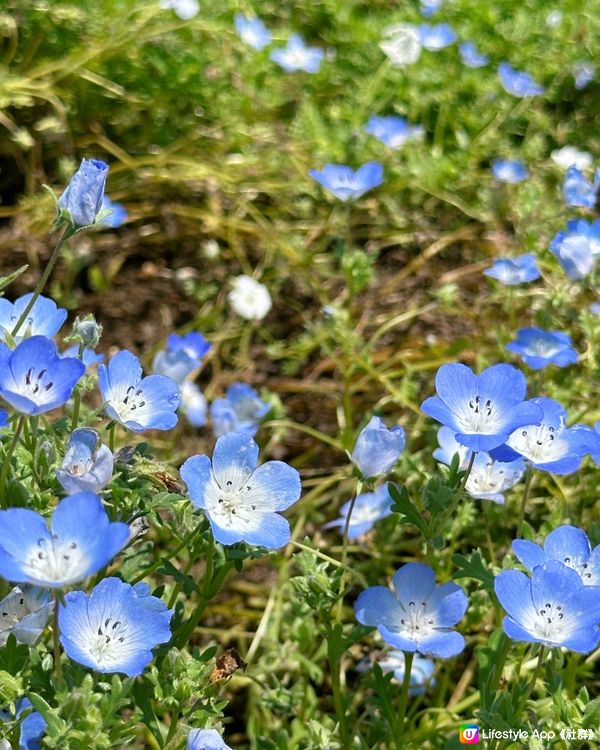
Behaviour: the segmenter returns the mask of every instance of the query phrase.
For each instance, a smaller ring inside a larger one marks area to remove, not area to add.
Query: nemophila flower
[[[526,390],[526,380],[522,373],[511,365],[500,364],[489,367],[478,376],[463,364],[445,364],[437,371],[436,382],[437,396],[428,398],[421,406],[422,411],[453,430],[458,442],[476,451],[489,451],[504,443],[510,434],[520,426],[539,423],[543,415],[540,407],[531,401],[524,401]]]
[[[502,625],[506,634],[511,640],[540,643],[550,647],[563,647],[579,653],[588,653],[600,645],[600,586],[586,586],[577,572],[557,560],[551,560],[534,568],[530,577],[520,571],[512,570],[503,571],[496,577],[494,587],[500,603],[507,613]]]
[[[574,80],[575,88],[580,90],[586,87],[596,76],[596,69],[593,63],[589,61],[578,61],[573,64],[572,73]]]
[[[574,166],[581,170],[588,169],[592,164],[592,155],[588,152],[581,151],[574,146],[564,145],[561,149],[557,149],[551,152],[551,159],[560,167],[566,170],[571,166]]]
[[[529,461],[534,468],[562,475],[572,473],[578,469],[584,456],[592,450],[595,442],[591,429],[581,425],[566,428],[566,410],[558,403],[547,397],[532,398],[531,403],[541,409],[542,418],[534,424],[522,425],[511,434],[506,441],[507,451],[504,445],[491,454],[502,460],[512,460],[519,455]]]
[[[451,582],[435,586],[435,572],[425,564],[409,563],[400,568],[393,577],[394,592],[382,586],[368,588],[360,594],[354,606],[356,618],[361,624],[377,627],[386,643],[404,652],[418,652],[426,656],[449,658],[461,652],[466,644],[463,636],[450,628],[462,619],[467,608],[468,600],[462,589],[456,584]]]
[[[494,160],[492,163],[492,171],[495,178],[500,181],[508,183],[518,183],[528,178],[529,172],[523,163],[517,160]]]
[[[160,7],[165,10],[172,9],[179,18],[185,21],[190,20],[196,16],[199,13],[200,7],[198,0],[160,0]]]
[[[385,485],[382,485],[373,492],[362,494],[357,497],[352,512],[348,529],[348,538],[352,540],[358,538],[372,529],[375,522],[389,516],[392,512],[392,500]],[[344,530],[351,504],[351,500],[342,505],[339,518],[325,524],[323,528],[339,527],[341,532]]]
[[[61,468],[57,472],[57,478],[69,496],[78,492],[98,493],[110,482],[113,473],[114,461],[113,454],[107,446],[101,444],[99,434],[95,430],[87,428],[78,428],[72,432],[67,443],[65,456]]]
[[[177,384],[170,378],[160,375],[143,376],[143,372],[138,358],[126,349],[114,355],[107,366],[100,364],[98,370],[99,387],[105,403],[105,411],[109,417],[135,432],[142,432],[149,429],[170,430],[177,422],[176,410],[179,404],[179,392]]]
[[[242,432],[253,437],[258,430],[261,418],[266,415],[270,408],[268,403],[261,400],[257,392],[247,384],[237,383],[229,387],[224,398],[215,400],[211,405],[210,409],[213,426],[213,431],[216,437],[232,432]]]
[[[280,548],[287,544],[290,538],[289,522],[278,513],[286,509],[298,500],[301,491],[300,476],[295,469],[281,461],[268,461],[257,468],[259,447],[250,436],[240,433],[230,433],[219,438],[215,446],[212,461],[205,455],[196,455],[186,460],[180,471],[182,478],[187,485],[192,503],[207,515],[215,539],[222,544],[229,545],[243,541],[249,544],[274,549]]]
[[[462,61],[465,66],[471,68],[479,68],[488,65],[489,61],[489,56],[483,53],[480,53],[473,42],[464,42],[459,45],[459,53]]]
[[[566,231],[559,231],[552,240],[550,244],[551,251],[559,261],[568,277],[573,280],[580,280],[591,272],[600,254],[600,220],[590,223],[582,219],[568,220]]]
[[[79,353],[79,346],[76,344],[69,347],[63,351],[59,352],[59,356],[64,359],[67,358],[74,358],[79,359],[85,365],[86,369],[103,361],[104,359],[104,355],[96,353],[93,349],[87,348],[84,349],[80,358]]]
[[[351,457],[352,461],[365,478],[386,474],[391,469],[398,459],[405,446],[405,433],[402,427],[397,425],[390,429],[387,428],[383,420],[379,417],[373,416],[359,434]]]
[[[425,130],[420,126],[411,126],[405,118],[393,116],[372,116],[363,130],[367,133],[372,135],[389,147],[393,149],[400,148],[410,141],[422,136]]]
[[[208,407],[207,401],[197,385],[191,381],[185,380],[180,384],[180,408],[191,425],[195,427],[202,427],[206,422]]]
[[[72,591],[65,596],[64,605],[59,606],[58,618],[61,644],[69,658],[98,672],[105,673],[119,672],[131,676],[139,675],[153,658],[152,649],[159,644],[168,642],[171,637],[170,622],[173,612],[159,598],[149,595],[147,586],[132,586],[114,577],[104,578],[88,595],[82,591]]]
[[[379,46],[389,59],[392,65],[396,67],[402,68],[415,63],[419,59],[422,48],[420,33],[418,27],[410,24],[396,24],[383,29],[383,38]]]
[[[249,46],[258,51],[262,50],[272,41],[272,36],[261,19],[254,17],[248,17],[240,13],[236,13],[234,19],[235,28],[241,40]]]
[[[85,365],[77,359],[60,357],[53,341],[43,336],[33,336],[21,342],[13,352],[4,344],[0,344],[0,396],[14,407],[20,413],[35,415],[47,412],[64,404],[70,397],[74,387],[85,371]]]
[[[101,207],[102,210],[110,211],[112,212],[101,219],[101,224],[114,229],[118,228],[127,220],[127,212],[122,203],[114,202],[106,195],[104,195]]]
[[[231,290],[227,296],[228,301],[235,313],[248,320],[262,320],[268,313],[272,306],[272,301],[271,296],[267,287],[248,275],[240,275],[233,280]]]
[[[22,698],[16,702],[15,719],[19,721],[20,725],[19,744],[19,750],[41,750],[40,742],[46,731],[47,723],[40,713],[36,711],[30,711],[33,707],[31,701],[27,698]],[[10,712],[3,709],[0,713],[0,724],[3,722],[10,722],[13,718]],[[0,740],[0,748],[4,749],[3,740]],[[6,743],[7,750],[11,749],[10,743]]]
[[[17,344],[31,336],[43,336],[52,337],[57,333],[67,318],[67,310],[57,307],[56,303],[49,298],[40,295],[36,300],[28,315],[27,319],[23,322],[14,339]],[[12,303],[3,297],[0,298],[0,340],[6,340],[6,334],[12,336],[12,331],[32,298],[33,293],[29,293],[20,297]]]
[[[189,734],[187,739],[186,750],[232,750],[225,743],[220,734],[215,729],[194,729]]]
[[[93,159],[83,159],[78,170],[73,176],[68,186],[58,201],[58,205],[74,227],[82,227],[94,224],[102,206],[106,181],[109,167],[104,161]]]
[[[592,314],[600,316],[600,302],[595,302],[591,304],[590,303],[589,310]]]
[[[498,73],[500,81],[506,92],[518,97],[522,97],[538,95],[544,93],[544,88],[535,82],[529,74],[515,69],[505,61],[498,66]]]
[[[15,637],[17,642],[32,645],[38,640],[46,626],[54,605],[47,591],[28,585],[21,585],[13,588],[7,596],[0,601],[0,646],[4,646],[12,633]]]
[[[513,541],[512,547],[513,551],[520,562],[531,571],[538,566],[552,560],[556,560],[573,569],[578,573],[586,586],[600,586],[600,544],[592,550],[588,537],[583,530],[569,525],[563,525],[550,532],[544,542],[543,547],[530,541],[520,539]]]
[[[49,529],[43,517],[29,509],[16,508],[0,511],[0,575],[10,581],[28,583],[50,588],[59,588],[82,580],[103,567],[121,550],[128,540],[129,530],[128,524],[110,521],[99,498],[91,493],[78,493],[62,499],[54,511]]]
[[[350,199],[358,199],[367,192],[383,183],[383,166],[377,162],[368,162],[355,171],[349,166],[333,164],[326,164],[322,170],[310,170],[309,175],[335,196],[344,202]]]
[[[154,358],[152,368],[154,373],[169,377],[180,386],[187,376],[200,367],[203,358],[210,350],[212,346],[200,332],[191,332],[183,336],[172,334],[167,338],[167,349],[159,351]]]
[[[446,23],[432,25],[425,24],[419,25],[419,31],[421,43],[424,48],[430,51],[438,51],[448,46],[456,41],[456,32]]]
[[[311,47],[306,45],[301,37],[297,34],[292,34],[287,41],[286,47],[273,50],[270,54],[270,59],[277,64],[287,72],[303,71],[309,73],[317,73],[325,54],[323,50],[317,47]]]
[[[494,460],[488,453],[480,452],[476,455],[465,485],[465,491],[475,499],[492,501],[498,504],[505,504],[505,498],[503,493],[517,484],[521,479],[525,470],[525,462],[519,458],[511,462],[503,462]],[[438,442],[440,447],[434,451],[433,456],[436,460],[447,465],[451,465],[454,454],[458,454],[460,458],[460,468],[466,470],[470,462],[471,451],[456,440],[454,432],[451,428],[444,426],[438,430]]]
[[[563,197],[567,206],[572,206],[588,208],[594,208],[596,204],[598,192],[600,185],[600,170],[596,171],[593,183],[588,182],[580,170],[576,166],[572,166],[567,169],[563,184]]]
[[[421,0],[420,5],[420,11],[423,16],[428,17],[435,14],[438,10],[442,7],[444,0]]]
[[[422,657],[417,654],[412,661],[409,685],[409,695],[413,697],[424,694],[427,686],[436,682],[433,678],[435,667],[433,660]],[[394,672],[394,681],[402,684],[405,673],[405,657],[403,652],[398,650],[391,650],[373,661],[368,658],[362,660],[356,667],[357,671],[364,672],[373,667],[376,662],[384,673]]]
[[[520,355],[524,363],[534,370],[540,370],[554,363],[560,367],[565,367],[578,361],[579,355],[572,347],[572,341],[570,335],[557,331],[547,331],[537,328],[522,328],[517,333],[517,340],[506,345],[507,350]]]
[[[4,410],[0,408],[0,429],[2,429],[8,427],[10,423],[9,422],[9,417],[8,413]]]
[[[540,278],[540,273],[535,255],[531,253],[527,253],[513,258],[500,258],[494,261],[493,265],[489,268],[483,271],[484,275],[498,280],[506,285],[514,285],[527,282]]]

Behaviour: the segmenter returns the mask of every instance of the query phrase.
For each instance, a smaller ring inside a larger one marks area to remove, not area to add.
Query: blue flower
[[[583,89],[592,81],[593,81],[596,75],[596,69],[593,63],[589,61],[578,61],[573,64],[572,73],[574,80],[575,88],[579,90]]]
[[[270,405],[260,399],[256,391],[246,384],[236,383],[229,387],[224,398],[215,400],[211,405],[210,409],[213,426],[213,432],[216,438],[231,432],[242,432],[253,437],[258,430],[260,421],[270,409]]]
[[[465,42],[460,44],[459,51],[460,56],[464,65],[470,68],[478,68],[486,66],[489,62],[489,56],[478,51],[474,43],[470,42]]]
[[[513,541],[512,548],[519,561],[531,571],[536,567],[552,560],[556,560],[573,569],[578,573],[586,586],[600,586],[600,544],[592,550],[588,537],[583,530],[569,525],[563,525],[550,532],[544,542],[543,547],[530,541],[520,539]]]
[[[0,603],[0,646],[4,646],[10,634],[14,635],[18,643],[22,643],[32,645],[38,640],[46,626],[51,613],[54,607],[54,601],[50,599],[49,593],[45,590],[27,585],[21,585],[13,588],[10,592]]]
[[[105,411],[109,417],[135,432],[142,432],[149,429],[170,430],[177,422],[176,410],[179,404],[179,393],[177,384],[170,378],[160,375],[143,376],[143,372],[138,358],[126,349],[117,353],[110,361],[108,367],[103,364],[99,365],[98,372],[100,390],[105,403]]]
[[[584,456],[592,451],[595,444],[592,428],[581,425],[566,428],[566,410],[558,403],[546,397],[533,398],[530,402],[542,410],[542,419],[530,424],[522,425],[511,434],[506,441],[506,445],[492,451],[492,455],[500,460],[513,460],[521,455],[536,469],[562,475],[572,473],[578,469]]]
[[[186,750],[231,750],[230,746],[226,745],[221,736],[215,729],[193,729],[189,734],[187,739]]]
[[[420,12],[423,16],[428,17],[433,15],[440,9],[443,4],[444,0],[421,0],[420,5]]]
[[[198,14],[200,7],[198,0],[160,0],[160,7],[163,9],[172,9],[181,20],[187,21],[192,19]]]
[[[445,364],[437,371],[436,382],[437,396],[428,398],[421,406],[422,411],[453,430],[458,442],[476,451],[489,451],[503,444],[511,433],[522,425],[539,424],[543,416],[540,407],[531,401],[525,401],[526,383],[524,375],[514,367],[504,364],[493,365],[485,370],[477,377],[471,369],[461,364]]]
[[[240,13],[236,13],[234,18],[235,28],[241,40],[249,46],[258,51],[262,50],[272,41],[272,36],[261,19],[247,17]]]
[[[544,88],[535,82],[530,75],[524,72],[516,70],[505,61],[498,66],[498,73],[500,81],[504,89],[509,93],[518,97],[522,97],[538,95],[544,93]]]
[[[114,461],[113,454],[107,446],[101,444],[99,436],[95,430],[87,428],[78,428],[72,432],[67,443],[65,456],[61,468],[57,472],[57,478],[69,496],[78,492],[89,492],[97,494],[110,482],[113,473]]]
[[[61,643],[69,658],[98,672],[105,673],[119,672],[131,676],[139,676],[152,659],[152,648],[171,639],[170,621],[173,613],[159,598],[148,595],[146,585],[133,587],[117,578],[110,577],[104,579],[88,594],[82,591],[69,592],[65,597],[65,603],[59,607],[58,617]]]
[[[405,432],[401,426],[396,426],[391,429],[387,428],[383,420],[379,417],[373,416],[359,434],[351,457],[352,461],[366,479],[367,478],[388,473],[398,459],[405,446]]]
[[[563,197],[567,206],[572,206],[590,208],[595,207],[600,186],[600,170],[596,171],[593,184],[587,181],[580,170],[576,166],[572,165],[566,171],[563,184]]]
[[[506,350],[521,355],[522,361],[534,370],[540,370],[551,364],[555,364],[560,367],[565,367],[578,361],[579,355],[572,347],[572,341],[570,335],[557,331],[547,331],[537,328],[522,328],[517,333],[517,340],[506,345]]]
[[[373,116],[369,120],[364,129],[366,133],[372,135],[389,147],[393,149],[398,149],[405,145],[409,141],[422,136],[425,130],[420,126],[411,126],[405,118],[393,116]]]
[[[350,166],[331,164],[326,164],[321,171],[315,170],[310,170],[309,175],[335,196],[341,200],[357,199],[367,192],[383,183],[383,166],[377,162],[368,162],[355,171]]]
[[[435,684],[433,677],[435,666],[433,660],[421,657],[418,654],[414,656],[411,668],[409,686],[409,695],[413,697],[424,694],[427,686]],[[394,672],[394,681],[402,683],[404,678],[405,670],[405,657],[403,652],[398,650],[391,650],[379,658],[375,660],[384,673]],[[367,658],[357,665],[357,671],[362,672],[373,666],[373,663]]]
[[[595,302],[590,304],[589,309],[590,313],[594,315],[600,316],[600,302]]]
[[[167,349],[159,351],[154,358],[152,368],[154,373],[171,378],[179,385],[195,370],[199,368],[203,358],[210,350],[212,346],[201,333],[192,332],[184,336],[173,334],[167,338]]]
[[[41,746],[39,742],[44,735],[47,725],[46,721],[38,711],[31,711],[21,722],[19,744],[19,750],[41,750]],[[28,698],[23,698],[16,705],[18,719],[24,711],[34,707]]]
[[[521,479],[525,470],[525,465],[523,460],[519,458],[511,462],[503,462],[494,460],[488,453],[480,452],[476,455],[465,485],[465,491],[475,499],[491,501],[501,505],[505,503],[504,492],[516,485]],[[433,457],[439,462],[450,465],[455,454],[459,455],[461,469],[466,470],[471,460],[471,451],[456,440],[454,432],[450,427],[442,426],[438,431],[438,442],[440,447],[433,452]]]
[[[62,358],[73,358],[80,359],[86,367],[86,369],[104,360],[104,355],[96,353],[93,349],[85,348],[80,358],[79,355],[79,345],[74,344],[58,354]]]
[[[531,253],[527,253],[513,258],[502,258],[496,259],[491,267],[483,271],[484,275],[498,280],[505,285],[514,285],[527,282],[540,278],[540,273],[535,255]]]
[[[456,34],[452,28],[446,23],[432,25],[424,24],[419,26],[419,31],[421,43],[424,48],[431,51],[438,51],[452,44],[457,39]]]
[[[243,541],[253,545],[276,549],[285,546],[290,538],[289,522],[278,512],[286,509],[298,500],[301,490],[300,476],[295,469],[280,461],[269,461],[257,468],[259,448],[250,436],[242,433],[230,433],[219,438],[215,445],[212,462],[207,456],[193,456],[187,459],[181,468],[180,473],[188,488],[192,503],[207,514],[216,541],[228,545]]]
[[[204,426],[206,423],[208,407],[207,401],[200,389],[196,384],[186,379],[180,386],[180,409],[183,413],[188,421],[191,425],[198,428]]]
[[[129,526],[124,523],[110,521],[99,498],[91,493],[78,493],[63,499],[54,510],[50,530],[43,517],[29,509],[16,508],[0,511],[0,575],[10,581],[31,583],[48,588],[59,588],[82,580],[107,565],[129,540]]]
[[[352,540],[361,536],[373,528],[375,522],[392,514],[392,500],[385,485],[382,485],[373,492],[362,494],[356,498],[348,529],[348,538]],[[348,501],[341,506],[339,518],[325,524],[323,528],[339,527],[343,532],[352,501]]]
[[[492,163],[492,171],[495,178],[500,181],[508,183],[517,183],[523,181],[529,176],[529,172],[523,163],[517,160],[494,160]]]
[[[9,417],[8,413],[4,410],[0,408],[0,429],[3,429],[9,426],[10,422],[9,421]]]
[[[94,224],[96,218],[102,207],[105,187],[109,167],[105,162],[93,159],[89,160],[83,159],[78,170],[73,176],[68,186],[58,201],[58,206],[65,214],[70,223],[75,227],[82,227]]]
[[[280,48],[273,50],[270,54],[270,59],[288,72],[303,71],[309,73],[317,73],[324,56],[324,51],[317,47],[311,47],[307,46],[298,34],[292,34],[289,38],[285,48]]]
[[[595,434],[594,442],[595,441],[591,451],[591,455],[592,459],[596,464],[600,466],[600,421],[597,421],[592,432]]]
[[[54,301],[46,297],[39,295],[27,317],[14,339],[17,344],[24,340],[24,338],[32,336],[43,336],[52,337],[57,333],[67,318],[67,310],[58,307]],[[29,293],[20,297],[13,304],[4,298],[0,298],[0,340],[5,341],[7,333],[12,336],[12,331],[32,298],[33,293]]]
[[[551,241],[550,246],[551,251],[559,261],[568,277],[573,280],[580,280],[591,272],[600,254],[600,220],[590,223],[582,219],[568,220],[566,231],[559,231]]]
[[[354,606],[356,619],[362,624],[377,627],[386,643],[405,652],[418,652],[424,655],[445,658],[455,656],[464,649],[465,641],[461,634],[449,629],[465,616],[468,600],[462,589],[456,584],[451,582],[435,586],[435,572],[426,564],[408,563],[400,568],[393,577],[394,592],[382,586],[368,588],[360,594]]]
[[[587,653],[595,649],[600,643],[600,586],[586,586],[577,572],[555,559],[533,568],[531,578],[519,571],[509,570],[501,572],[496,578],[494,586],[496,594],[507,614],[502,625],[506,634],[511,640],[539,643],[552,647],[563,647],[579,653]]]
[[[122,203],[114,202],[106,195],[104,195],[101,210],[111,211],[112,213],[103,217],[100,222],[103,225],[115,229],[120,227],[127,220],[127,212]]]
[[[85,365],[77,359],[71,358],[61,359],[53,341],[43,336],[34,336],[23,341],[13,352],[4,344],[0,344],[0,396],[14,407],[20,413],[35,415],[47,412],[64,404],[70,397],[74,387],[85,371]]]

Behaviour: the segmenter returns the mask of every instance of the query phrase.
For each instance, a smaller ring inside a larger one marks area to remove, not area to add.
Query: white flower
[[[560,26],[563,20],[563,12],[557,9],[554,9],[547,14],[546,21],[546,25],[550,28],[556,28]]]
[[[235,312],[242,317],[248,320],[260,320],[265,317],[271,308],[272,302],[270,294],[266,286],[260,283],[251,277],[246,275],[241,275],[234,279],[233,284],[233,288],[228,295],[228,300]]]
[[[578,150],[575,146],[566,145],[560,149],[554,150],[551,154],[552,160],[561,168],[566,169],[574,165],[580,170],[586,169],[590,167],[592,163],[592,155],[587,152]]]
[[[386,28],[383,32],[383,39],[380,43],[380,47],[388,57],[393,65],[397,67],[403,67],[415,63],[418,59],[421,53],[422,46],[419,31],[416,26],[408,24],[397,24]]]
[[[172,9],[180,19],[186,21],[191,19],[198,14],[200,8],[198,0],[161,0],[160,5],[161,9]]]

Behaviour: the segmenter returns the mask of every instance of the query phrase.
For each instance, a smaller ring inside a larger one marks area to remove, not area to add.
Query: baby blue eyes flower
[[[596,69],[593,63],[589,61],[576,61],[572,68],[572,73],[574,80],[575,88],[580,90],[586,87],[596,76]]]
[[[397,461],[405,446],[405,433],[402,427],[398,425],[389,430],[381,418],[373,416],[359,434],[351,457],[352,461],[360,471],[363,477],[368,478],[388,473]]]
[[[350,199],[358,199],[367,192],[383,183],[383,166],[377,162],[368,162],[354,172],[350,166],[331,164],[326,164],[321,171],[317,170],[310,170],[309,175],[335,196],[344,202]]]
[[[489,56],[483,53],[479,53],[474,43],[470,42],[465,42],[459,45],[459,53],[462,61],[465,66],[471,68],[478,68],[486,66],[489,62]]]
[[[181,409],[190,424],[195,427],[201,427],[205,425],[206,421],[208,406],[207,401],[197,385],[191,381],[185,380],[180,386]]]
[[[434,684],[433,676],[435,668],[435,664],[433,660],[421,657],[418,654],[414,656],[411,668],[409,694],[412,697],[425,694],[426,687],[430,684]],[[384,673],[393,672],[395,681],[401,684],[403,682],[405,671],[405,657],[403,652],[398,650],[391,650],[381,658],[377,659],[376,662]],[[367,658],[357,665],[357,671],[363,672],[374,665]]]
[[[196,16],[199,13],[200,7],[198,0],[160,0],[160,7],[163,9],[172,9],[179,18],[185,21],[190,20]]]
[[[496,260],[491,267],[483,271],[484,275],[496,279],[506,285],[514,285],[531,281],[539,278],[540,274],[535,255],[529,253],[513,258],[501,258]]]
[[[215,445],[212,462],[207,456],[191,456],[181,467],[180,473],[188,488],[192,503],[206,513],[215,539],[222,544],[230,545],[243,541],[249,544],[274,549],[280,548],[287,544],[290,538],[289,522],[278,512],[285,510],[298,500],[301,490],[300,477],[297,471],[282,461],[269,461],[257,468],[259,447],[250,436],[240,433],[230,433],[219,438]]]
[[[21,585],[13,588],[9,594],[0,602],[0,647],[5,645],[10,634],[14,635],[18,643],[33,645],[41,635],[55,606],[47,591],[28,585]]]
[[[556,560],[551,560],[534,568],[530,577],[519,571],[509,570],[501,572],[496,578],[494,586],[496,594],[507,614],[502,625],[506,634],[511,640],[539,643],[552,647],[563,647],[579,653],[588,653],[600,645],[600,586],[586,586],[577,572]]]
[[[498,73],[500,81],[504,89],[509,93],[515,96],[519,97],[534,96],[544,93],[544,88],[535,82],[530,75],[524,72],[516,70],[505,61],[498,66]]]
[[[113,229],[119,228],[127,219],[127,214],[126,210],[122,204],[117,202],[113,202],[107,195],[104,195],[101,210],[111,211],[111,213],[103,217],[100,222],[103,225]]]
[[[210,350],[212,346],[201,333],[192,332],[183,336],[172,334],[167,338],[167,349],[159,351],[154,358],[152,368],[154,373],[168,377],[175,381],[180,386],[191,373],[200,367],[202,359]]]
[[[262,50],[272,41],[272,36],[261,19],[257,18],[249,18],[240,13],[236,13],[234,18],[235,28],[241,40],[249,46],[258,51]]]
[[[424,48],[430,51],[438,51],[450,45],[457,39],[456,34],[452,28],[445,23],[434,25],[423,24],[419,26],[419,31],[421,43]]]
[[[58,307],[54,301],[46,297],[39,295],[27,317],[14,339],[17,344],[24,340],[24,338],[32,336],[43,336],[52,337],[57,333],[67,318],[67,310]],[[20,297],[13,304],[4,298],[0,298],[0,340],[5,340],[7,334],[12,336],[12,331],[32,298],[33,294],[29,293]]]
[[[392,514],[392,500],[384,484],[373,492],[362,494],[356,498],[348,529],[348,538],[352,540],[358,538],[372,529],[375,522]],[[344,530],[351,504],[351,500],[342,505],[339,518],[325,524],[323,528],[339,527],[341,532]]]
[[[189,733],[187,741],[186,750],[232,750],[230,746],[226,745],[221,736],[215,729],[195,729]]]
[[[489,451],[503,444],[511,433],[522,425],[539,424],[543,415],[540,407],[530,401],[525,401],[526,383],[524,375],[511,365],[499,364],[488,368],[477,377],[471,369],[461,364],[446,364],[439,369],[436,378],[437,396],[428,398],[422,405],[422,411],[453,430],[458,442],[476,451]]]
[[[88,595],[82,591],[69,592],[65,597],[65,603],[59,607],[60,642],[69,658],[98,672],[105,673],[119,672],[131,676],[140,675],[153,657],[152,649],[159,644],[168,642],[171,638],[170,621],[173,613],[159,598],[148,595],[146,587],[134,587],[114,577],[104,578]]]
[[[94,224],[102,206],[106,181],[108,173],[108,166],[104,161],[83,159],[78,171],[74,174],[68,186],[58,201],[58,206],[65,214],[71,224],[75,227],[84,227]]]
[[[22,698],[16,704],[16,714],[15,718],[20,721],[19,750],[41,750],[40,741],[44,735],[47,727],[47,723],[40,713],[36,711],[30,711],[33,707],[31,701],[26,698]],[[10,712],[4,710],[0,712],[0,725],[3,719],[9,722],[12,718]],[[0,748],[4,748],[3,741],[0,740]],[[8,742],[7,746],[10,750],[11,745]],[[24,718],[21,717],[25,714]]]
[[[411,126],[405,118],[393,116],[372,116],[363,130],[367,133],[374,136],[390,148],[395,149],[400,148],[410,141],[422,136],[425,130],[420,126]]]
[[[0,511],[0,575],[10,581],[28,583],[50,588],[59,588],[82,580],[106,565],[127,543],[129,536],[129,526],[124,523],[110,521],[99,498],[89,493],[78,493],[63,499],[53,513],[50,530],[43,517],[31,510],[19,508]]]
[[[544,542],[543,547],[530,541],[524,540],[514,540],[512,546],[513,552],[521,563],[531,571],[550,560],[555,560],[576,571],[586,586],[600,586],[600,544],[592,550],[588,537],[583,530],[569,525],[563,525],[550,532]]]
[[[104,359],[104,355],[96,353],[93,349],[85,348],[81,356],[79,356],[79,347],[76,343],[58,354],[62,358],[73,358],[80,359],[86,368],[88,368],[103,361]]]
[[[578,362],[579,354],[572,347],[572,341],[570,335],[557,331],[547,331],[537,328],[522,328],[517,333],[517,340],[506,345],[507,350],[520,355],[525,364],[535,370],[543,369],[551,364],[555,364],[560,367],[565,367]]]
[[[13,352],[4,344],[0,344],[0,396],[14,407],[17,412],[32,415],[44,413],[64,404],[70,397],[74,387],[85,371],[85,365],[77,359],[68,358],[63,359],[58,355],[55,344],[49,339],[42,336],[34,336],[23,341]]]
[[[600,219],[590,223],[582,219],[568,220],[566,231],[559,231],[550,243],[550,250],[558,260],[568,277],[572,280],[580,280],[591,272],[600,254]]]
[[[273,50],[270,54],[270,59],[287,72],[303,71],[309,73],[317,73],[324,56],[324,51],[317,47],[310,47],[306,45],[300,36],[296,34],[292,34],[289,38],[285,48]]]
[[[514,160],[495,160],[492,164],[492,171],[495,178],[500,181],[508,183],[517,183],[527,179],[529,173],[526,167],[520,161]]]
[[[433,15],[442,7],[444,0],[421,0],[420,5],[420,11],[423,16],[428,17]]]
[[[210,407],[214,436],[219,437],[231,432],[242,432],[253,437],[258,430],[261,419],[266,415],[270,408],[269,404],[261,400],[255,390],[246,384],[236,383],[229,387],[224,398],[215,400]]]
[[[99,387],[105,403],[105,411],[109,417],[135,432],[142,432],[149,429],[170,430],[177,422],[176,411],[179,404],[179,392],[177,384],[170,378],[160,375],[143,376],[143,372],[138,358],[126,349],[114,355],[107,366],[101,364],[98,369]]]
[[[89,492],[97,494],[110,482],[113,473],[114,461],[113,454],[107,446],[101,444],[98,433],[94,430],[87,428],[80,428],[73,431],[69,438],[65,455],[61,468],[57,473],[57,478],[69,496],[78,492]]]
[[[565,175],[563,185],[563,197],[567,206],[572,206],[588,208],[594,208],[596,203],[600,186],[600,170],[596,171],[593,183],[589,183],[585,178],[581,171],[575,166],[570,166]]]
[[[456,584],[451,582],[435,586],[435,572],[425,564],[409,563],[400,568],[393,577],[394,592],[383,586],[370,587],[361,593],[354,605],[356,619],[362,624],[377,627],[386,643],[404,652],[418,652],[426,656],[448,658],[456,655],[464,649],[465,641],[462,635],[450,628],[462,619],[467,608],[468,600],[462,589]]]

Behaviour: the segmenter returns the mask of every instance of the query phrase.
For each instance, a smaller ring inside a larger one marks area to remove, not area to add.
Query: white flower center
[[[428,635],[435,629],[435,619],[434,614],[428,611],[426,601],[409,601],[407,606],[403,605],[400,601],[400,605],[403,610],[403,615],[400,620],[401,631],[405,631],[413,638],[418,639]]]
[[[213,475],[208,485],[205,495],[206,508],[209,514],[218,525],[228,528],[246,528],[255,526],[256,513],[261,511],[260,502],[257,498],[252,482],[252,476],[242,476],[232,472],[231,476],[223,479],[221,486]]]
[[[98,626],[94,637],[90,646],[90,650],[98,664],[104,663],[109,664],[115,659],[115,651],[122,651],[125,647],[126,636],[128,624],[110,617],[105,619]]]
[[[19,389],[22,395],[34,402],[38,404],[42,404],[52,400],[53,396],[52,391],[54,384],[48,376],[48,372],[46,368],[38,370],[34,368],[29,368],[19,383]]]
[[[122,421],[126,421],[135,419],[137,410],[142,409],[146,404],[143,389],[136,385],[132,385],[127,388],[124,398],[121,401],[117,401],[112,404]]]
[[[509,446],[513,448],[527,458],[535,463],[546,463],[557,460],[568,454],[569,448],[568,443],[560,438],[561,429],[550,425],[542,424],[538,426],[528,426],[513,433],[507,442]]]
[[[541,638],[552,642],[559,643],[565,639],[575,627],[577,622],[563,612],[563,605],[555,602],[547,601],[536,613],[533,623],[533,629],[537,636]]]
[[[563,346],[552,340],[541,337],[534,340],[526,349],[527,354],[531,356],[538,356],[548,358],[559,352],[563,347]]]
[[[39,538],[36,544],[31,547],[28,553],[28,562],[24,565],[31,573],[33,577],[40,580],[51,581],[58,583],[76,580],[87,567],[87,558],[76,541],[68,540],[61,540],[57,534],[53,534],[51,540],[44,538]]]
[[[460,413],[456,414],[458,422],[464,432],[468,434],[472,433],[485,434],[496,434],[503,423],[503,421],[494,404],[490,399],[483,400],[480,395],[476,395],[467,402],[463,403],[463,408]]]

